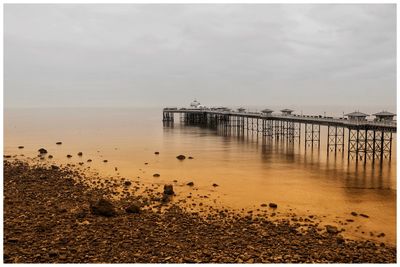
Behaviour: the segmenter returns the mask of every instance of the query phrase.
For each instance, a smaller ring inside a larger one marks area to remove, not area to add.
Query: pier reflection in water
[[[164,127],[160,119],[160,109],[21,109],[5,110],[4,127],[4,153],[14,155],[36,156],[38,148],[45,147],[54,157],[53,162],[76,164],[81,161],[85,161],[84,165],[103,174],[132,179],[140,179],[144,182],[162,184],[178,180],[176,191],[178,195],[204,193],[217,200],[216,205],[222,205],[240,210],[257,209],[263,203],[274,202],[278,204],[277,212],[284,213],[292,212],[306,216],[312,214],[323,218],[321,225],[354,218],[355,222],[347,224],[345,233],[366,238],[373,232],[375,238],[378,233],[384,232],[386,236],[377,240],[396,242],[396,151],[392,151],[392,161],[385,160],[382,165],[348,161],[346,155],[326,153],[326,149],[306,149],[303,141],[299,143],[288,143],[282,140],[264,140],[255,134],[242,136],[229,135],[206,127],[186,126],[177,121],[172,125]],[[180,154],[194,156],[193,160],[178,161],[175,157]],[[351,217],[351,211],[367,214],[370,218]],[[192,189],[184,184],[192,180],[195,185]],[[396,136],[393,135],[393,150],[396,148]],[[321,148],[325,148],[326,140],[321,139]],[[83,157],[76,156],[79,151],[83,151]],[[162,175],[157,178],[153,177],[154,172]],[[57,140],[64,143],[60,146],[56,145]],[[19,144],[25,146],[23,150],[18,149]],[[67,153],[74,156],[70,159],[66,158]],[[219,187],[213,188],[212,183],[217,183]],[[321,127],[321,137],[326,129]],[[159,151],[160,155],[154,155],[154,151]],[[93,160],[90,164],[86,162],[89,158]],[[102,163],[105,158],[109,163]]]

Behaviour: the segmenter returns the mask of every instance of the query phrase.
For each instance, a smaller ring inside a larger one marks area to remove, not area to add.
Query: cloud
[[[196,97],[206,104],[240,105],[244,102],[256,105],[289,105],[336,104],[352,106],[369,104],[395,106],[396,86],[396,6],[391,4],[371,5],[281,5],[263,4],[241,5],[208,5],[188,4],[158,5],[120,4],[110,5],[90,4],[84,5],[6,4],[4,10],[5,106],[159,106],[182,105]]]

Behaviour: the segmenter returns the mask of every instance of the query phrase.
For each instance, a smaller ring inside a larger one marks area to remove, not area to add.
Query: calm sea
[[[369,238],[394,243],[396,239],[396,137],[394,134],[392,161],[385,160],[382,165],[363,164],[347,161],[347,154],[327,157],[325,127],[321,128],[321,149],[305,150],[303,140],[300,144],[288,145],[273,142],[265,144],[261,139],[251,135],[243,137],[225,136],[211,129],[182,125],[176,117],[174,127],[162,127],[162,109],[150,108],[146,109],[122,108],[58,108],[38,109],[4,109],[4,154],[19,155],[26,157],[36,157],[38,148],[45,147],[53,157],[53,161],[60,163],[72,163],[85,162],[85,165],[105,176],[111,175],[133,179],[139,177],[143,182],[162,184],[178,180],[176,188],[177,194],[185,194],[192,189],[184,185],[190,181],[194,181],[196,192],[207,193],[216,204],[239,210],[258,209],[262,203],[274,202],[278,204],[278,210],[281,215],[295,213],[299,216],[317,215],[324,222],[320,225],[334,224],[346,229],[345,235],[361,238]],[[193,160],[178,161],[175,157],[180,154],[194,157]],[[354,217],[349,214],[353,211],[366,214],[370,218]],[[386,235],[383,239],[375,236],[382,232]],[[340,116],[343,111],[337,110],[333,115]],[[347,219],[354,219],[353,223],[344,223]],[[160,173],[160,177],[154,178],[153,173]],[[58,141],[64,142],[61,146],[54,144]],[[78,157],[77,152],[83,152],[83,157]],[[70,159],[66,158],[67,153],[74,156]],[[213,188],[212,183],[217,183],[219,187]],[[159,151],[160,155],[155,155],[154,151]],[[25,149],[17,149],[21,145]],[[325,110],[319,110],[320,115]],[[90,157],[91,163],[86,162]]]

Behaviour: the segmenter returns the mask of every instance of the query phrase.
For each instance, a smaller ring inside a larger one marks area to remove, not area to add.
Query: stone
[[[140,206],[135,204],[132,204],[130,205],[124,210],[128,213],[132,214],[136,214],[140,213]]]
[[[194,183],[192,182],[187,183],[188,186],[194,186]]]
[[[63,143],[61,142],[56,142],[57,145],[61,145]]]
[[[103,160],[104,163],[107,163],[109,161],[107,160]]]
[[[152,175],[154,176],[152,177],[160,177],[160,174],[156,173]]]
[[[337,234],[339,231],[336,226],[328,225],[325,226],[326,228],[327,233],[332,234]]]
[[[23,149],[25,147],[23,146],[18,146],[18,149]]]
[[[125,181],[124,184],[126,186],[130,186],[132,184],[131,181]]]
[[[71,158],[73,156],[69,154],[68,153],[67,158]]]
[[[352,213],[351,211],[351,215],[354,216],[358,216],[358,214],[357,213],[353,211]]]
[[[161,202],[166,203],[170,201],[170,195],[164,194],[163,195],[161,201]]]
[[[275,203],[269,203],[269,207],[274,208],[274,209],[278,207],[279,206]]]
[[[41,154],[46,154],[48,151],[46,149],[42,148],[41,148],[37,151]]]
[[[345,243],[345,240],[342,236],[338,235],[336,239],[336,241],[338,244],[342,244]]]
[[[88,159],[87,162],[92,162],[92,160],[90,159]]]
[[[188,159],[195,159],[191,156],[189,156]]]
[[[54,250],[50,250],[48,254],[50,257],[56,257],[58,255],[58,251]]]
[[[214,187],[218,187],[219,185],[215,183],[214,182],[212,186]]]
[[[76,213],[76,218],[81,219],[85,218],[87,216],[87,212],[85,210],[81,210]]]
[[[160,153],[157,151],[155,152],[153,153],[157,155]]]
[[[369,218],[369,216],[365,214],[359,214],[360,216],[365,218]]]
[[[116,215],[115,209],[113,205],[110,201],[107,200],[102,198],[96,202],[90,204],[90,209],[92,213],[93,214],[101,216],[110,217],[112,217]]]
[[[176,158],[179,160],[184,160],[186,157],[183,155],[178,155]]]
[[[54,170],[58,170],[59,168],[59,167],[55,165],[51,165],[51,169]]]
[[[267,207],[268,205],[264,203],[265,204],[261,204],[261,207]]]
[[[79,153],[76,155],[81,156],[84,154],[82,152],[77,152]]]
[[[169,195],[173,195],[174,193],[173,189],[173,185],[169,184],[165,185],[164,186],[164,194]]]
[[[48,158],[51,159],[54,157],[51,155],[49,155]]]

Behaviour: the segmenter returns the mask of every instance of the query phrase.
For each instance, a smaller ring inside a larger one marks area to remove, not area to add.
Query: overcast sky
[[[372,105],[393,107],[396,103],[396,8],[394,4],[378,5],[273,5],[269,4],[249,5],[97,5],[93,4],[83,5],[5,4],[4,11],[5,107],[60,106],[185,106],[195,97],[204,105],[259,105],[270,106],[343,105],[353,107]]]

